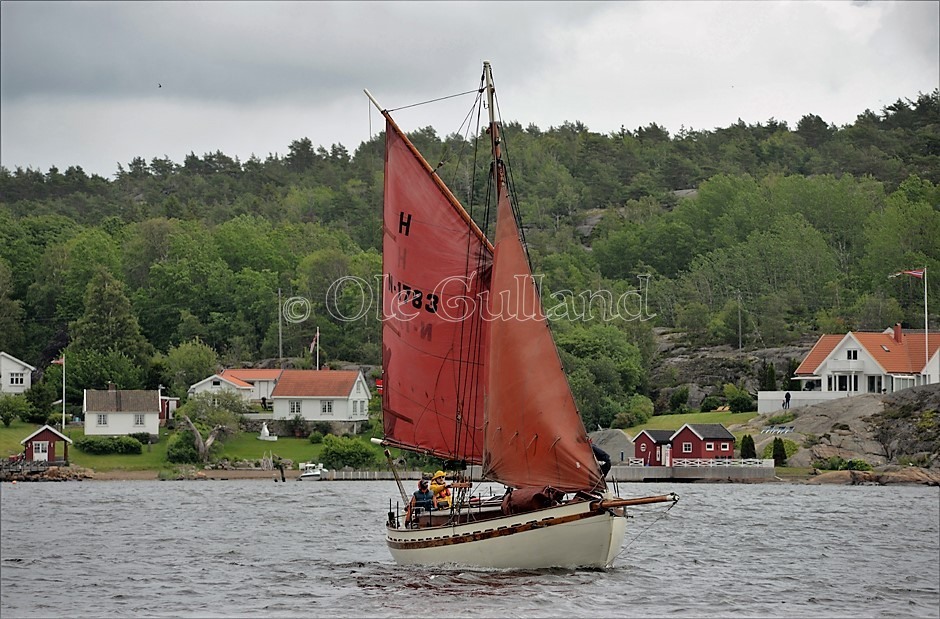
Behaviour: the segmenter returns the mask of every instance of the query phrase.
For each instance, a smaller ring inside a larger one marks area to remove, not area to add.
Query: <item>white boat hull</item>
[[[592,511],[590,502],[576,502],[530,512],[465,524],[415,529],[387,528],[387,543],[394,560],[401,565],[430,565],[453,564],[492,568],[538,569],[555,567],[570,568],[590,567],[603,568],[611,566],[622,545],[626,528],[626,520],[621,509]]]

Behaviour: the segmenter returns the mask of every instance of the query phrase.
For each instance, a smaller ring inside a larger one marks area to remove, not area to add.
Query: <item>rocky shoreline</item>
[[[822,471],[798,477],[775,478],[767,481],[753,480],[747,483],[785,483],[819,485],[917,485],[940,486],[940,471],[911,466],[906,467],[887,465],[872,471]],[[115,470],[98,472],[80,467],[53,467],[40,474],[16,476],[4,481],[24,482],[99,481],[152,481],[161,480],[157,470]],[[280,472],[260,469],[209,469],[203,470],[191,469],[165,481],[206,480],[231,480],[252,479],[268,481],[281,481]],[[297,477],[286,471],[285,482],[296,481]],[[712,483],[724,483],[718,479]]]

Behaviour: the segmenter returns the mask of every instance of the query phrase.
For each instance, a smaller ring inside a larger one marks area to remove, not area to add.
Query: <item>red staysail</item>
[[[491,247],[470,217],[386,112],[383,265],[383,411],[385,439],[388,443],[443,458],[482,462],[483,389],[485,357],[485,325],[481,319],[479,294],[485,287],[492,255]]]
[[[489,323],[489,354],[484,439],[485,446],[483,476],[516,488],[550,486],[566,492],[601,488],[605,485],[564,373],[531,273],[508,198],[504,179],[501,173],[498,182],[498,205],[496,239],[486,319]]]

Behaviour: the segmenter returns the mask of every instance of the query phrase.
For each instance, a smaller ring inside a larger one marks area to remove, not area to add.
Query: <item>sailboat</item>
[[[366,90],[366,94],[386,119],[383,252],[383,438],[372,440],[385,446],[390,466],[394,467],[388,446],[427,455],[446,461],[453,470],[480,470],[479,480],[458,474],[452,503],[448,509],[406,510],[390,501],[385,542],[397,563],[408,565],[454,564],[490,568],[609,568],[620,551],[625,534],[627,506],[678,500],[674,494],[653,497],[619,498],[608,489],[569,387],[524,247],[504,155],[491,66],[485,61],[478,94],[489,110],[490,165],[488,194],[495,196],[496,212],[495,234],[492,242],[384,108]],[[473,494],[475,481],[504,486],[505,494],[488,497]],[[411,501],[395,471],[403,504]]]

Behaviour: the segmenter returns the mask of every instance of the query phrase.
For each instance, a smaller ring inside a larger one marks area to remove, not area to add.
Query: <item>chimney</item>
[[[116,385],[112,382],[109,381],[108,384],[108,390],[109,392],[113,392],[116,391]]]
[[[894,339],[898,344],[902,344],[902,328],[901,323],[897,323],[894,327],[894,331],[893,335]]]

